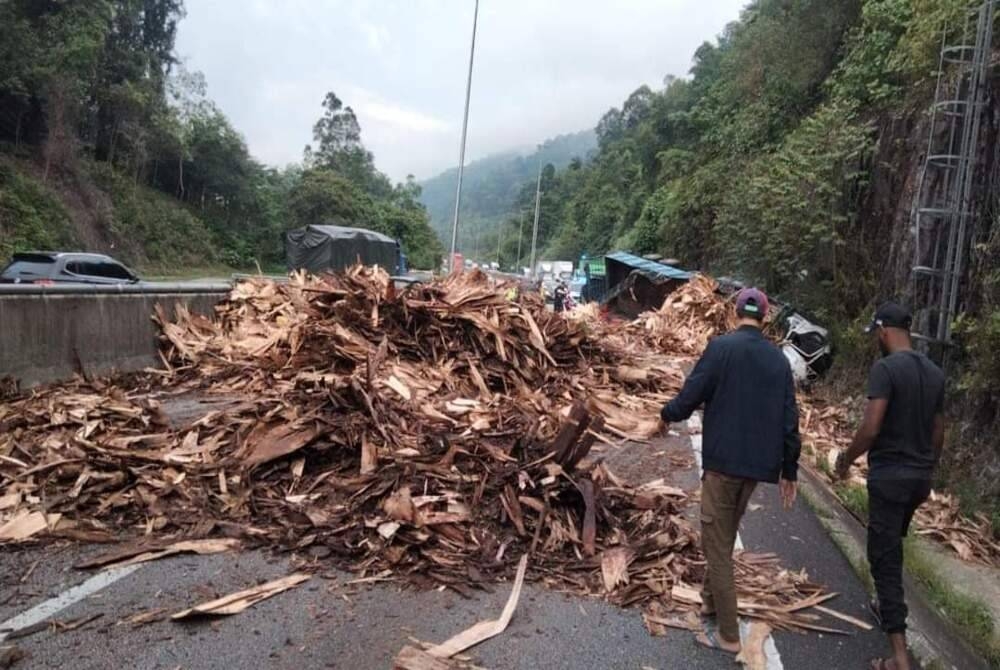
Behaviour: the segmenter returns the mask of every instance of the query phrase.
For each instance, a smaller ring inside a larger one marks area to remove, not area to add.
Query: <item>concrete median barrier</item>
[[[48,382],[66,379],[77,373],[99,375],[115,371],[132,371],[159,364],[157,336],[159,330],[151,318],[158,303],[171,315],[178,303],[195,313],[210,314],[216,304],[228,294],[230,286],[224,283],[200,284],[183,283],[112,286],[59,285],[53,286],[14,285],[0,286],[0,378],[9,377],[17,381],[22,389]]]

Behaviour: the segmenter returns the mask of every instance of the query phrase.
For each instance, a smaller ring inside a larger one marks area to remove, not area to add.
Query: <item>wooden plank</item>
[[[311,575],[303,573],[297,573],[252,588],[233,593],[223,597],[200,604],[172,615],[170,619],[177,620],[202,615],[231,615],[239,613],[261,601],[283,592],[311,579]]]
[[[870,631],[874,629],[874,626],[857,618],[842,613],[824,606],[815,606],[814,609],[830,616],[852,624],[866,631]]]
[[[400,650],[393,663],[393,670],[453,670],[456,666],[448,660],[436,657],[424,651],[408,645]]]
[[[562,424],[560,430],[549,451],[555,454],[554,460],[558,463],[564,462],[575,444],[589,423],[590,415],[582,403],[576,401],[571,408],[569,416]]]
[[[524,536],[526,533],[521,506],[517,496],[513,488],[510,484],[506,484],[504,488],[504,493],[501,497],[502,502],[516,528],[519,535]]]
[[[585,556],[593,556],[596,552],[596,508],[594,487],[594,483],[588,479],[582,479],[579,483],[580,490],[583,496],[585,507],[583,521],[582,538]]]
[[[755,621],[750,624],[749,634],[743,642],[741,652],[736,656],[736,661],[741,664],[748,670],[767,670],[767,659],[763,648],[766,640],[772,631],[771,627],[762,621]]]
[[[564,463],[564,468],[568,471],[572,471],[589,453],[597,439],[597,435],[603,430],[605,423],[604,417],[599,415],[591,421],[589,427],[584,433]]]
[[[528,557],[526,553],[520,560],[511,593],[499,619],[480,622],[438,646],[432,648],[428,651],[432,656],[448,658],[501,633],[507,628],[517,606],[525,576]]]

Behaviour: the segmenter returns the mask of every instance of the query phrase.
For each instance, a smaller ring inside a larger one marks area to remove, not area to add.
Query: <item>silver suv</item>
[[[0,283],[31,284],[81,283],[86,284],[130,284],[139,282],[138,276],[123,264],[108,256],[101,254],[69,252],[26,252],[14,254],[10,262],[0,275]]]

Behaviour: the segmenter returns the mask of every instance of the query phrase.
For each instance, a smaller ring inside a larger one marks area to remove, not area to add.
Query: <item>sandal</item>
[[[738,654],[740,650],[734,651],[724,648],[721,644],[714,630],[706,629],[695,636],[695,640],[698,645],[710,649],[715,650],[734,655]]]
[[[877,658],[872,660],[870,666],[870,670],[893,670],[894,666],[890,667],[889,663],[894,659]]]

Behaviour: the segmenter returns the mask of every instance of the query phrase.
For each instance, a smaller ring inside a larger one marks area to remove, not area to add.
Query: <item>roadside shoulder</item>
[[[914,653],[925,667],[940,667],[970,670],[1000,667],[999,658],[985,659],[987,644],[974,638],[970,641],[958,625],[967,623],[959,617],[949,617],[940,605],[942,592],[958,592],[953,583],[963,579],[945,579],[940,576],[943,571],[934,567],[934,573],[922,572],[915,577],[912,563],[926,568],[930,563],[908,558],[904,581],[910,613],[910,643]],[[800,490],[835,543],[870,590],[872,584],[866,557],[866,531],[863,525],[847,511],[832,491],[808,467],[800,468]],[[935,583],[941,593],[935,594],[924,585],[929,573],[937,576]],[[996,645],[995,626],[989,625],[994,631],[992,643]],[[978,611],[987,611],[984,604]],[[970,642],[977,644],[975,649]]]

